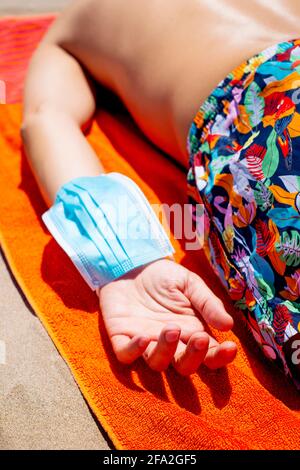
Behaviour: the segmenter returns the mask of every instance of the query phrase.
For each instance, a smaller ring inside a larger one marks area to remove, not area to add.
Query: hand
[[[107,331],[117,358],[123,363],[129,364],[142,355],[149,366],[154,370],[161,371],[165,369],[172,363],[177,371],[183,375],[188,375],[196,371],[201,363],[213,369],[225,366],[235,358],[237,349],[234,342],[227,341],[220,344],[206,332],[202,319],[209,325],[223,331],[231,330],[233,323],[233,319],[226,311],[220,299],[216,297],[199,276],[173,261],[162,259],[137,269],[101,288],[99,292],[100,305]]]

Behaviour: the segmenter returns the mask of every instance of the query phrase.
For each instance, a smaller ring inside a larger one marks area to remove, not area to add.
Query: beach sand
[[[99,429],[67,366],[59,354],[44,328],[19,291],[2,256],[0,256],[0,449],[109,449],[108,444]]]
[[[71,0],[14,0],[0,0],[0,16],[7,15],[29,15],[43,13],[60,11],[64,6],[71,2]]]
[[[0,449],[108,449],[112,447],[94,419],[67,366],[59,354],[44,328],[27,303],[16,284],[2,255],[0,253]],[[0,17],[4,15],[19,15],[59,11],[69,0],[0,0]]]

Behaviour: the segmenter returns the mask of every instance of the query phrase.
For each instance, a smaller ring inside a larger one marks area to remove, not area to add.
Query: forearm
[[[31,63],[25,86],[23,122],[21,131],[27,157],[38,183],[43,196],[48,204],[52,203],[59,188],[65,183],[76,177],[99,175],[103,170],[100,161],[86,139],[81,129],[93,114],[95,107],[95,102],[91,85],[80,65],[75,59],[63,50],[55,45],[49,44],[42,44],[36,53]]]
[[[78,124],[69,116],[62,112],[47,107],[35,113],[24,120],[25,124],[22,132],[25,149],[29,161],[45,201],[50,205],[54,201],[56,193],[61,186],[74,178],[84,176],[96,176],[103,172],[103,168],[99,160],[83,134]]]
[[[101,176],[102,168],[100,162],[81,131],[90,120],[95,110],[95,100],[92,83],[82,65],[76,57],[64,49],[59,40],[48,36],[47,42],[40,45],[31,63],[26,83],[22,134],[27,156],[44,197],[51,207],[42,217],[50,232],[72,260],[86,281],[93,290],[140,266],[170,255],[173,249],[155,214],[145,197],[133,181],[118,173]],[[129,211],[130,215],[127,220],[120,216],[120,210],[125,214]],[[141,234],[136,241],[135,234]]]

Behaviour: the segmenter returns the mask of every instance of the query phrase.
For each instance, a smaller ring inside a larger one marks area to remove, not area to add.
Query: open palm
[[[163,259],[142,267],[133,271],[121,278],[104,286],[99,292],[100,304],[106,328],[117,357],[122,363],[130,363],[142,355],[150,367],[155,370],[165,370],[171,362],[178,372],[184,375],[188,375],[196,371],[202,362],[211,368],[218,368],[224,366],[233,360],[236,354],[236,344],[228,341],[220,344],[205,331],[205,323],[223,331],[231,329],[233,325],[232,317],[225,311],[223,304],[213,293],[199,276],[171,260]]]

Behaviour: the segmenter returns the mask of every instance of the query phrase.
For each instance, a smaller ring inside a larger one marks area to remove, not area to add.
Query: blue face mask
[[[78,178],[66,184],[59,190],[54,204],[48,211],[43,214],[42,219],[55,239],[71,259],[92,290],[97,289],[130,271],[140,266],[172,254],[174,250],[161,224],[143,193],[133,181],[125,176],[118,173],[111,173],[93,177],[86,177]]]

